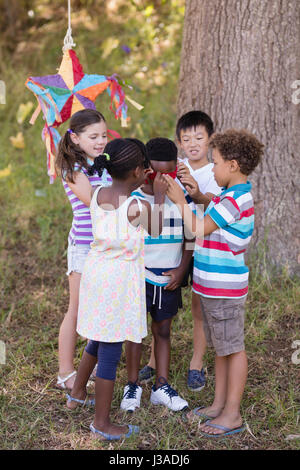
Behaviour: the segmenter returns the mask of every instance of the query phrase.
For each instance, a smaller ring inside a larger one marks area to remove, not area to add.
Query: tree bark
[[[178,116],[193,109],[200,109],[212,116],[217,132],[230,128],[247,129],[255,134],[266,146],[262,163],[249,178],[253,185],[253,194],[255,202],[255,229],[250,250],[263,246],[267,266],[274,265],[287,267],[290,274],[295,273],[300,274],[300,196],[299,192],[300,106],[295,98],[297,91],[295,82],[300,79],[300,0],[187,0],[186,4],[179,85]],[[257,261],[261,262],[263,257],[257,256]]]

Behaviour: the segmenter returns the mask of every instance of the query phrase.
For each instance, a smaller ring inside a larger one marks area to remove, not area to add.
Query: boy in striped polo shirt
[[[170,332],[172,320],[182,306],[181,293],[181,283],[192,256],[192,250],[186,250],[183,221],[180,212],[174,203],[166,197],[163,209],[163,230],[158,237],[149,236],[145,231],[145,267],[147,311],[152,316],[152,332],[154,340],[154,352],[156,367],[156,381],[152,388],[150,400],[153,405],[163,405],[174,411],[180,411],[189,406],[187,401],[180,397],[176,391],[169,385],[168,379],[170,360]],[[177,159],[177,147],[171,140],[164,138],[153,138],[146,145],[147,155],[154,173],[148,175],[148,181],[132,194],[154,205],[153,181],[157,172],[166,173],[172,178],[176,179]],[[137,383],[128,383],[125,388],[121,408],[128,411],[133,411],[140,406],[140,400],[142,389]],[[126,346],[126,354],[127,364],[132,363],[140,354],[140,345],[128,342]]]
[[[200,295],[204,319],[204,328],[208,345],[214,346],[216,352],[215,361],[215,396],[212,405],[204,408],[197,408],[188,414],[189,418],[206,418],[206,422],[199,427],[203,435],[211,437],[219,437],[234,434],[244,429],[240,412],[240,405],[247,377],[247,357],[244,345],[244,307],[248,289],[248,277],[249,271],[244,261],[244,254],[252,236],[254,225],[254,209],[250,183],[247,178],[260,162],[263,152],[263,145],[251,134],[246,131],[229,130],[221,134],[214,134],[210,140],[214,165],[213,170],[216,182],[223,189],[220,195],[212,199],[202,220],[198,219],[187,206],[182,190],[166,175],[169,185],[167,196],[176,203],[182,214],[185,224],[197,237],[194,256],[193,291]]]

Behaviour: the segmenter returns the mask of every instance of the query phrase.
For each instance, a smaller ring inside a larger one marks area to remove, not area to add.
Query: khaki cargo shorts
[[[226,356],[241,351],[245,349],[244,342],[244,319],[246,296],[242,298],[238,299],[210,298],[200,296],[203,316],[203,324],[207,345],[215,348],[217,356]]]

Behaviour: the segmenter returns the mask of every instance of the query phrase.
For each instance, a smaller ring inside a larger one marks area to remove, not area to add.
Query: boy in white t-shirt
[[[176,128],[177,143],[183,153],[183,158],[181,158],[178,167],[177,175],[185,190],[184,192],[189,194],[195,210],[195,204],[203,205],[205,209],[213,197],[221,191],[215,180],[212,169],[214,164],[208,161],[208,141],[214,130],[211,118],[205,113],[201,111],[192,111],[185,114],[178,120]]]
[[[178,165],[177,177],[182,185],[187,200],[190,199],[189,205],[194,212],[201,216],[201,210],[204,211],[213,197],[221,192],[221,188],[216,183],[213,172],[213,164],[208,161],[209,144],[209,139],[214,130],[213,122],[207,114],[201,111],[191,111],[180,117],[177,123],[176,130],[177,143],[183,154],[183,157]],[[204,386],[206,381],[203,366],[203,358],[206,347],[206,343],[203,325],[203,320],[199,296],[192,291],[192,313],[194,325],[193,330],[193,354],[190,364],[187,381],[188,388],[194,391],[200,391]],[[183,286],[188,285],[189,275],[192,283],[193,262],[193,258]]]

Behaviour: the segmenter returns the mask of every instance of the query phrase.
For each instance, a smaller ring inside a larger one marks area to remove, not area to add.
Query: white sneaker
[[[155,405],[162,405],[166,406],[173,411],[180,411],[187,407],[188,407],[188,402],[179,396],[177,392],[167,383],[155,389],[153,385],[150,398],[151,403]]]
[[[142,393],[142,387],[141,387],[134,383],[129,383],[125,386],[124,390],[123,397],[120,407],[123,410],[130,412],[134,412],[136,408],[139,408],[140,406],[141,397]]]

